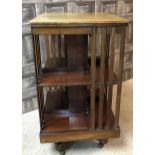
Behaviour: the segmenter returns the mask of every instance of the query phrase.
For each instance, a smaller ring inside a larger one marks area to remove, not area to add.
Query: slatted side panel
[[[77,0],[73,1],[69,0],[51,0],[53,1],[45,0],[46,1],[40,0],[23,0],[23,15],[22,13],[23,19],[23,52],[22,50],[23,56],[23,63],[22,67],[23,73],[23,113],[30,111],[37,108],[37,104],[35,80],[34,67],[32,52],[32,39],[30,33],[30,27],[27,21],[31,19],[35,16],[41,13],[46,11],[55,12],[108,12],[112,13],[128,18],[130,21],[129,25],[126,32],[126,49],[124,57],[124,61],[123,78],[124,80],[128,79],[132,77],[132,57],[133,53],[132,44],[133,41],[132,36],[133,27],[132,14],[133,4],[132,0]],[[119,58],[119,48],[116,52],[115,61],[118,62]],[[44,46],[44,41],[41,41],[41,52],[43,53],[45,47]],[[42,62],[45,63],[46,55],[42,55]],[[56,44],[61,42],[56,40]],[[45,39],[43,37],[39,39],[41,40]],[[97,52],[100,50],[98,46]],[[61,48],[62,52],[62,57],[63,55],[63,51]],[[117,44],[119,44],[119,40],[118,42]],[[89,50],[90,52],[90,47]],[[116,46],[117,49],[117,45]]]

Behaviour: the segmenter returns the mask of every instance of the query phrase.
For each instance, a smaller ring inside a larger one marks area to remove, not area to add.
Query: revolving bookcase
[[[61,154],[65,154],[64,142],[70,142],[84,140],[98,140],[98,146],[101,147],[107,142],[108,138],[119,137],[120,133],[119,122],[120,103],[121,97],[122,78],[126,28],[129,21],[121,17],[103,13],[45,13],[38,16],[30,21],[34,51],[34,57],[37,86],[37,92],[40,123],[40,143],[48,143],[52,142],[56,143],[56,147],[60,152]],[[117,92],[114,102],[113,93],[113,86],[117,85]]]

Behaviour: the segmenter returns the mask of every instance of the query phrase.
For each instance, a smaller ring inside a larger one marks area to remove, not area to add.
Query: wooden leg
[[[99,141],[98,146],[100,148],[104,147],[104,146],[108,141],[108,139],[104,139],[102,140],[97,140]]]

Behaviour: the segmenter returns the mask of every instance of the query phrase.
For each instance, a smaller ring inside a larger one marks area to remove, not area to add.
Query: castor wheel
[[[101,148],[106,144],[107,144],[108,140],[109,139],[102,139],[104,140],[99,140],[98,147]]]
[[[103,142],[99,142],[98,145],[99,148],[101,148],[105,145],[104,144]]]
[[[61,155],[65,155],[66,153],[67,148],[68,150],[69,144],[70,143],[64,142],[58,142],[60,143],[55,143],[56,149],[60,154]]]
[[[60,150],[60,155],[65,155],[66,151],[65,153],[65,150]]]

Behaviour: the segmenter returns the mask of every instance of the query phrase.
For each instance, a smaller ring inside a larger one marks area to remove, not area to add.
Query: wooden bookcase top
[[[74,25],[83,24],[87,25],[102,24],[127,24],[128,22],[128,20],[124,18],[115,15],[104,13],[45,13],[41,14],[31,20],[30,19],[30,24],[33,25]]]

